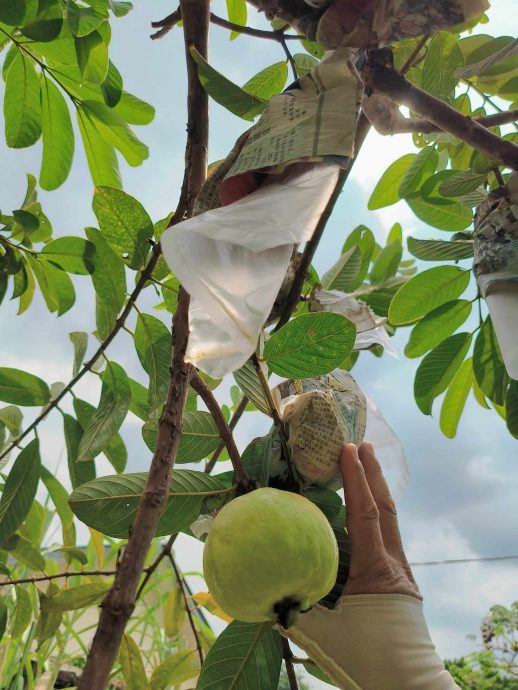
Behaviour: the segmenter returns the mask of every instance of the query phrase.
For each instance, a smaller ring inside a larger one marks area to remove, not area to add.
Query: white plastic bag
[[[291,164],[282,174],[272,176],[256,191],[229,205],[199,215],[168,230],[162,235],[161,244],[165,259],[191,296],[190,323],[191,330],[185,359],[211,376],[220,377],[240,367],[254,352],[260,331],[270,312],[287,271],[294,244],[309,240],[331,196],[339,174],[338,163],[324,163]]]

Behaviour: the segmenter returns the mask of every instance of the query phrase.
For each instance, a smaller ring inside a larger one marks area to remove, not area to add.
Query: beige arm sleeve
[[[280,631],[305,651],[312,660],[319,665],[338,686],[345,690],[459,690],[437,654],[429,634],[423,612],[422,602],[410,596],[393,594],[342,596],[332,610],[316,604],[308,613],[300,615],[295,624],[286,631]]]

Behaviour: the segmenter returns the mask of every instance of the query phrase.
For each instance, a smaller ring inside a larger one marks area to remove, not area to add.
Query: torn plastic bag
[[[185,359],[213,377],[219,377],[242,366],[255,350],[260,331],[272,308],[287,271],[294,244],[309,240],[337,182],[340,166],[336,163],[308,163],[291,165],[281,175],[271,176],[259,189],[232,204],[199,215],[168,230],[162,235],[161,243],[165,259],[192,298],[190,313],[190,335]]]
[[[399,497],[407,481],[408,470],[401,443],[374,403],[368,400],[351,375],[343,370],[337,369],[327,375],[303,380],[286,380],[272,390],[288,433],[287,445],[291,452],[294,465],[298,473],[306,483],[337,490],[342,484],[338,464],[342,444],[350,442],[359,444],[365,439],[374,444],[378,459],[395,498]],[[272,473],[280,475],[286,472],[285,464],[278,456],[271,464]]]
[[[475,237],[475,249],[474,272],[477,278],[481,294],[486,301],[507,372],[511,378],[518,380],[518,174],[514,173],[508,183],[509,194],[507,198],[490,195],[487,201],[477,209]]]
[[[340,314],[347,317],[356,325],[357,333],[354,350],[369,349],[377,345],[381,345],[387,354],[400,359],[384,326],[386,319],[375,314],[368,305],[352,296],[337,290],[316,290],[313,294],[309,305],[310,311],[326,311]]]

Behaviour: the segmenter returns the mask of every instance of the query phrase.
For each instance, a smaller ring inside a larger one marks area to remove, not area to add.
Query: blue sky
[[[436,406],[434,418],[422,416],[412,398],[413,375],[418,362],[406,359],[376,358],[364,353],[353,373],[368,395],[375,400],[403,442],[410,470],[410,482],[398,506],[403,536],[410,561],[518,554],[517,480],[516,463],[518,446],[495,413],[483,410],[471,399],[468,403],[455,440],[446,439],[439,432]],[[138,132],[150,147],[150,157],[141,168],[132,169],[122,164],[125,190],[138,198],[156,221],[175,207],[183,171],[183,151],[185,131],[185,86],[181,31],[177,29],[160,41],[150,42],[150,21],[167,15],[174,7],[163,0],[151,3],[136,0],[133,13],[114,23],[112,59],[122,71],[126,89],[156,105],[156,121]],[[518,597],[518,561],[415,568],[415,573],[424,595],[426,612],[433,637],[441,654],[451,656],[464,653],[476,647],[465,635],[478,632],[479,619],[494,602],[508,605]],[[94,317],[89,278],[76,278],[77,305],[59,320],[48,313],[39,296],[25,315],[15,318],[14,304],[5,301],[0,311],[0,363],[4,366],[18,366],[51,380],[67,381],[71,374],[72,352],[67,333],[74,330],[94,330]],[[394,221],[401,222],[405,234],[425,238],[442,234],[417,220],[403,202],[377,212],[367,211],[366,202],[379,175],[392,161],[412,149],[411,138],[405,135],[390,138],[370,133],[328,227],[316,259],[317,270],[326,269],[337,257],[346,235],[360,223],[370,226],[381,243]],[[81,233],[83,227],[96,222],[91,210],[92,186],[81,147],[77,147],[71,178],[57,192],[40,194],[44,209],[53,223],[56,235]],[[272,42],[252,40],[244,37],[229,43],[227,31],[214,27],[211,36],[211,63],[237,83],[244,83],[264,66],[284,58],[280,47]],[[25,172],[39,173],[40,147],[19,151],[6,149],[2,131],[0,135],[0,208],[7,212],[18,207],[25,193]],[[212,102],[210,160],[224,157],[246,124]],[[64,443],[58,414],[52,416],[41,432],[45,463],[64,478]],[[146,469],[151,456],[140,439],[140,424],[129,419],[124,433],[130,453],[129,471]],[[126,367],[131,375],[144,381],[130,338],[123,332],[108,354]],[[506,34],[514,0],[495,0],[484,33]],[[185,536],[178,544],[179,561],[188,570],[201,570],[201,545]],[[246,416],[236,435],[240,446],[267,430],[269,421],[256,414]],[[95,402],[98,396],[96,379],[81,382],[77,393]],[[402,354],[407,333],[398,334],[394,342]],[[259,26],[263,22],[251,8],[248,23]],[[213,10],[225,17],[224,1],[213,2]],[[100,460],[100,473],[111,473],[111,467]],[[144,299],[145,308],[152,309],[153,298]],[[314,688],[328,687],[318,682]]]

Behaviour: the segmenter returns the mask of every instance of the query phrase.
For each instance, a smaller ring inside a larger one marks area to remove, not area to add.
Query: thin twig
[[[378,55],[384,51],[373,51],[367,64],[362,70],[362,78],[366,89],[383,94],[400,105],[405,105],[443,130],[453,135],[492,159],[496,160],[501,164],[514,170],[518,170],[518,145],[500,138],[481,125],[466,117],[443,101],[429,94],[410,83],[395,70],[378,59]]]
[[[145,571],[145,576],[140,585],[134,600],[138,600],[142,594],[148,582],[161,563],[163,559],[167,557],[171,553],[171,549],[178,535],[176,534],[170,536],[170,537],[166,544],[163,546],[158,555],[153,562]]]
[[[335,188],[329,201],[317,224],[311,239],[306,244],[291,287],[283,306],[279,320],[275,328],[275,332],[288,322],[300,299],[301,292],[315,253],[330,217],[338,200],[344,185],[353,167],[355,159],[349,159],[347,166],[341,170]],[[370,128],[370,123],[362,113],[359,118],[356,130],[355,149],[357,155]]]
[[[284,32],[280,34],[281,37],[279,41],[285,53],[287,59],[291,67],[292,73],[295,81],[298,81],[298,76],[296,64],[292,54],[289,49],[286,40]]]
[[[425,119],[410,119],[402,116],[396,123],[389,122],[388,126],[382,128],[382,132],[375,122],[376,129],[384,134],[415,133],[429,134],[444,131],[436,125]],[[497,113],[477,118],[471,118],[473,122],[487,128],[507,124],[512,124],[518,122],[518,109],[514,109],[509,111]]]
[[[240,487],[246,491],[250,489],[251,480],[242,464],[240,455],[231,431],[224,417],[219,404],[213,394],[208,387],[198,375],[194,375],[191,380],[191,385],[195,391],[199,394],[211,414],[218,429],[222,440],[225,444],[235,473],[236,480]]]
[[[27,583],[33,583],[73,577],[78,576],[113,576],[117,572],[114,570],[80,570],[76,571],[66,571],[58,573],[46,575],[30,577],[12,580],[0,581],[0,587],[16,585]]]
[[[113,586],[103,601],[98,625],[77,690],[105,690],[126,625],[134,609],[136,595],[146,556],[167,502],[168,489],[182,429],[183,412],[194,368],[184,360],[189,331],[188,320],[189,295],[180,287],[177,310],[173,319],[173,351],[170,382],[166,402],[159,423],[156,447],[130,536],[119,563]],[[206,177],[208,141],[208,97],[198,79],[197,67],[189,51],[194,46],[203,57],[207,58],[209,19],[209,0],[181,0],[188,82],[187,110],[188,114],[184,180],[177,209],[171,222],[176,223],[191,215],[195,199]]]
[[[272,31],[262,30],[240,25],[229,21],[218,16],[211,12],[210,17],[211,23],[230,30],[258,38],[269,40],[273,40],[280,43],[287,40],[298,40],[306,38],[305,36],[289,34],[285,34],[283,29]]]
[[[289,682],[290,690],[298,690],[298,683],[295,672],[293,658],[294,658],[289,643],[287,639],[283,637],[282,639],[283,655],[285,663],[288,678]]]
[[[243,396],[237,406],[229,423],[229,427],[232,432],[245,410],[249,400],[247,396]],[[207,463],[204,470],[205,473],[210,474],[212,471],[222,452],[225,447],[224,441],[222,440]]]
[[[400,73],[404,75],[414,66],[415,62],[420,56],[421,50],[426,44],[431,35],[425,33],[421,38],[416,45],[414,49],[405,62],[401,68]]]
[[[124,308],[117,320],[112,330],[106,338],[101,344],[93,356],[86,362],[78,373],[48,405],[40,414],[24,431],[21,435],[16,438],[0,456],[0,460],[7,456],[14,448],[18,446],[23,439],[34,430],[71,390],[92,367],[103,354],[116,336],[123,327],[128,316],[133,306],[149,279],[161,253],[160,245],[153,245],[152,254]]]
[[[176,578],[184,599],[185,608],[195,640],[200,661],[200,665],[202,666],[204,662],[204,657],[201,642],[194,620],[192,613],[192,610],[189,604],[189,600],[183,576],[180,571],[170,550],[168,554],[168,557],[175,572]]]
[[[155,22],[151,22],[151,26],[154,28],[158,28],[160,29],[149,37],[153,40],[160,39],[172,30],[182,19],[181,14],[181,10],[179,6],[176,10],[163,19]]]

